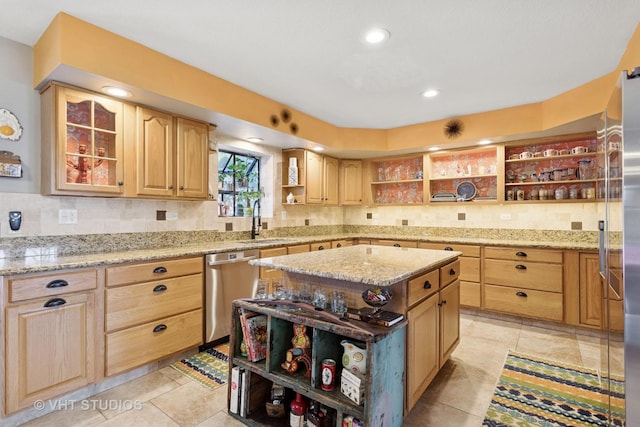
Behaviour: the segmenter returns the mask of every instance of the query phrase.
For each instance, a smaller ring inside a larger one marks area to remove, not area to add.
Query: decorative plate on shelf
[[[471,200],[476,196],[477,190],[476,186],[470,181],[460,182],[456,188],[456,193],[461,200],[467,201]]]

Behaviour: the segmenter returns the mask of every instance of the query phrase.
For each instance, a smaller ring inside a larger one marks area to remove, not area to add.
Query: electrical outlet
[[[168,211],[166,214],[166,219],[169,220],[177,220],[178,218],[178,213],[174,211]]]
[[[78,223],[78,214],[77,209],[59,209],[58,223],[63,225],[76,224]]]
[[[512,219],[511,214],[507,213],[501,213],[500,215],[500,219],[503,220],[510,220]]]

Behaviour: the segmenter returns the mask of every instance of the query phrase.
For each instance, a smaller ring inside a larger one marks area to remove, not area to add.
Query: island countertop
[[[303,253],[264,258],[248,261],[252,265],[280,270],[286,272],[307,275],[321,278],[332,279],[383,287],[390,286],[404,280],[445,264],[455,259],[463,253],[456,251],[391,247],[368,245],[353,246]]]

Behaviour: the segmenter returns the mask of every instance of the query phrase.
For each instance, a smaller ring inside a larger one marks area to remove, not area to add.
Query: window
[[[222,205],[221,214],[224,216],[251,216],[253,213],[253,208],[256,200],[260,198],[262,194],[260,183],[260,159],[254,156],[227,151],[220,150],[218,153],[218,177],[219,181],[218,200]]]

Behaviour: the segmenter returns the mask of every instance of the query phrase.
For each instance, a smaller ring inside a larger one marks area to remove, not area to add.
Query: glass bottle
[[[308,405],[300,393],[296,393],[296,398],[291,402],[290,407],[290,427],[301,427],[305,426],[305,417],[307,410]]]

